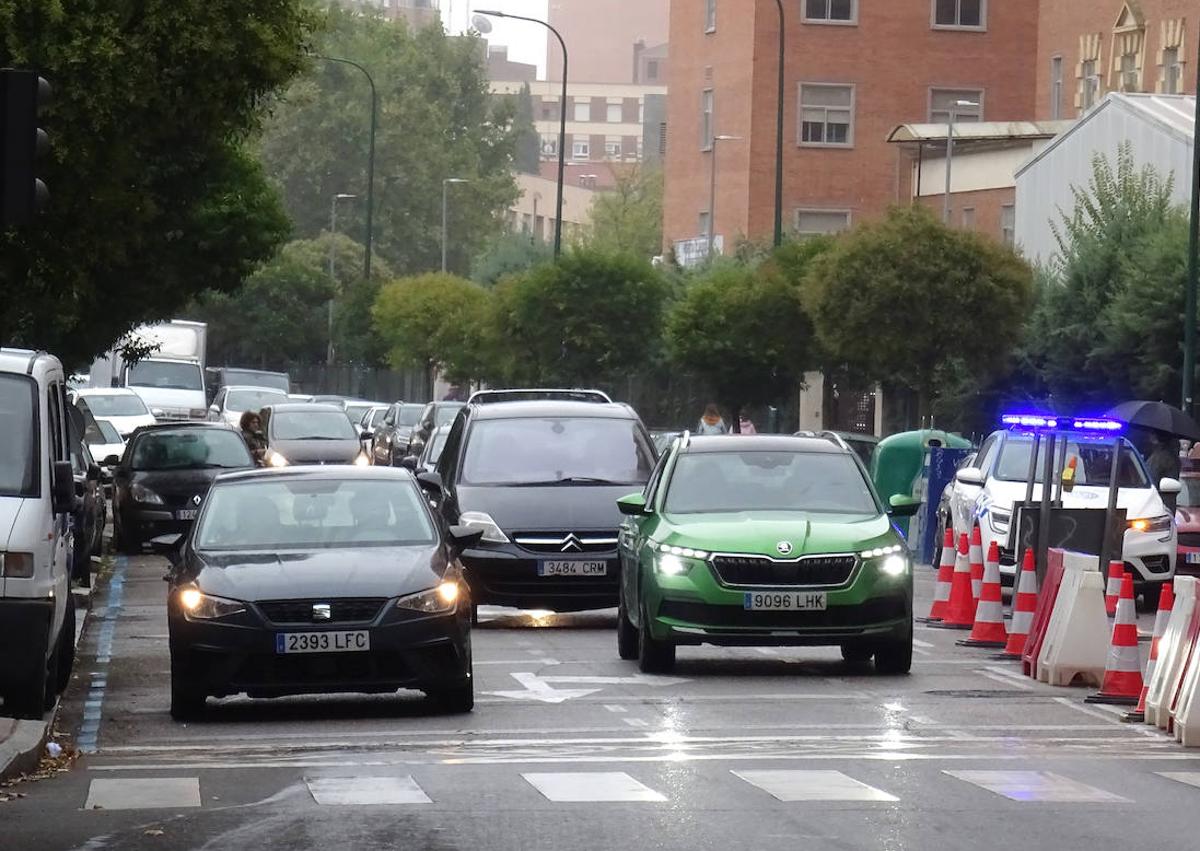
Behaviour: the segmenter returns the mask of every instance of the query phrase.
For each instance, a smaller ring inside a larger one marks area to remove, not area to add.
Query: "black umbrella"
[[[1193,440],[1200,440],[1200,426],[1189,416],[1178,408],[1162,402],[1148,401],[1128,401],[1120,404],[1109,410],[1106,415],[1133,425],[1155,430],[1177,437]]]

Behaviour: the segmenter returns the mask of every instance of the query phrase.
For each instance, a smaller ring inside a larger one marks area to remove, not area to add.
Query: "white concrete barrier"
[[[1104,580],[1098,569],[1098,557],[1075,552],[1065,552],[1064,557],[1064,574],[1037,664],[1037,679],[1052,685],[1070,685],[1077,680],[1098,687],[1102,685],[1111,636],[1104,601]]]
[[[1158,663],[1147,695],[1145,719],[1147,724],[1154,724],[1163,730],[1169,727],[1172,704],[1180,686],[1191,649],[1190,643],[1187,639],[1197,602],[1197,580],[1193,577],[1176,577],[1174,581],[1175,603],[1163,637],[1160,641]]]

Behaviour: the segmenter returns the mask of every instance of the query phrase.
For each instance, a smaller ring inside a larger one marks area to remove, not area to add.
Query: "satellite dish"
[[[493,29],[491,21],[487,17],[480,15],[474,15],[471,22],[474,29],[481,34],[489,34]]]

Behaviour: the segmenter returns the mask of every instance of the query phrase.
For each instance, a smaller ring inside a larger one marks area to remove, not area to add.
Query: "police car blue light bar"
[[[1028,431],[1069,431],[1087,433],[1117,434],[1124,430],[1126,424],[1120,421],[1104,418],[1072,417],[1054,415],[1011,413],[1002,415],[1001,421],[1004,426]]]

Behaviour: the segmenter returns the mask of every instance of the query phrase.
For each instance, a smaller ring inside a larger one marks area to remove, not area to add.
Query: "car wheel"
[[[431,690],[427,692],[427,696],[440,710],[450,714],[463,714],[471,712],[474,706],[474,696],[473,681],[469,681],[465,684],[451,688]]]
[[[875,669],[877,674],[896,675],[908,674],[911,670],[913,650],[913,638],[911,624],[902,636],[898,636],[878,645],[875,650]]]
[[[843,660],[849,663],[859,664],[869,662],[875,652],[870,646],[859,644],[843,644],[841,647],[841,653]]]
[[[59,694],[64,691],[69,683],[75,657],[75,640],[76,618],[74,600],[70,598],[68,602],[58,650],[57,673],[57,678],[54,684],[56,690]]]
[[[1156,611],[1158,607],[1162,589],[1162,583],[1145,584],[1140,591],[1143,599],[1144,611]]]
[[[206,703],[206,695],[204,691],[196,688],[188,671],[180,665],[172,661],[170,676],[170,714],[172,718],[178,721],[196,720],[203,715]]]
[[[645,673],[670,673],[674,668],[676,657],[676,648],[673,643],[654,638],[650,631],[650,619],[643,607],[640,627],[638,631],[638,661],[639,669]]]
[[[630,621],[624,599],[623,591],[619,596],[617,634],[617,643],[619,657],[624,660],[633,660],[639,658],[639,637],[637,628]]]
[[[47,671],[43,670],[17,683],[5,694],[4,709],[5,715],[24,720],[42,720],[46,708],[47,692],[51,691]],[[49,704],[53,705],[52,697]]]

